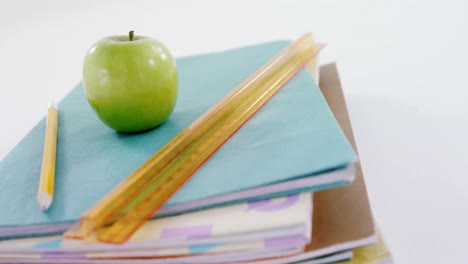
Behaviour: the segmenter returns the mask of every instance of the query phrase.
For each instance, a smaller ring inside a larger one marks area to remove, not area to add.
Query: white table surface
[[[201,53],[278,39],[294,39],[311,30],[318,39],[330,43],[323,55],[324,62],[335,60],[338,64],[348,103],[374,214],[397,263],[467,263],[466,251],[468,244],[468,174],[466,168],[468,161],[468,1],[413,1],[409,0],[387,1],[244,1],[50,1],[0,1],[0,159],[4,157],[46,112],[46,106],[51,99],[59,100],[80,81],[83,56],[89,46],[106,35],[125,34],[132,29],[138,34],[153,36],[168,45],[175,56]]]

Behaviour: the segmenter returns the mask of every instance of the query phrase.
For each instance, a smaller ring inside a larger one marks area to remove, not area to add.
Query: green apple
[[[116,131],[129,133],[145,131],[156,127],[163,123],[172,113],[176,102],[178,91],[178,78],[175,60],[166,47],[160,42],[151,38],[140,36],[134,36],[132,30],[128,36],[113,36],[105,38],[95,43],[86,54],[83,67],[83,82],[86,98],[93,109],[102,122]]]

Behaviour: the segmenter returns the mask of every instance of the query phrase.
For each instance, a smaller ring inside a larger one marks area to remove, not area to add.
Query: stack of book
[[[348,263],[391,263],[391,257],[374,224],[348,114],[335,64],[303,69],[227,142],[195,174],[168,202],[125,243],[117,245],[88,240],[65,239],[61,234],[77,222],[83,213],[146,160],[264,63],[288,45],[289,41],[278,41],[223,52],[181,58],[177,60],[179,75],[179,96],[175,110],[170,119],[157,129],[139,134],[122,134],[114,132],[101,123],[88,105],[81,84],[74,88],[59,104],[59,121],[57,147],[55,197],[51,208],[45,213],[39,209],[36,200],[44,140],[45,120],[40,121],[0,163],[0,185],[4,187],[0,195],[0,263],[302,263],[333,263],[341,261]]]

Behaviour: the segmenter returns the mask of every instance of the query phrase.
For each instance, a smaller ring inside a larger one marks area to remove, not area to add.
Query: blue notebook
[[[41,120],[5,158],[0,164],[0,237],[36,234],[62,230],[79,219],[79,216],[182,130],[277,53],[288,45],[289,41],[279,41],[217,53],[181,58],[177,60],[179,75],[179,95],[174,112],[166,122],[157,129],[141,134],[119,134],[103,125],[92,111],[85,98],[82,85],[78,84],[59,104],[59,119],[55,194],[53,204],[46,214],[39,210],[36,199],[42,156],[45,127],[45,119]],[[162,211],[165,215],[251,199],[262,198],[333,187],[345,184],[353,180],[352,164],[357,158],[351,146],[342,132],[319,89],[308,71],[304,69],[300,72],[232,137],[168,202]]]

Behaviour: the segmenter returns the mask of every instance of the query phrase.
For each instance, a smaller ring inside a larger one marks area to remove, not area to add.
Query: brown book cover
[[[328,248],[339,248],[343,250],[378,242],[374,225],[361,165],[360,163],[355,163],[355,169],[356,179],[352,184],[342,187],[321,191],[314,193],[314,207],[312,243],[305,248],[307,252],[320,250],[324,251]],[[356,145],[344,96],[336,66],[335,64],[328,64],[320,67],[320,75],[319,86],[330,107],[343,131],[357,153]]]

